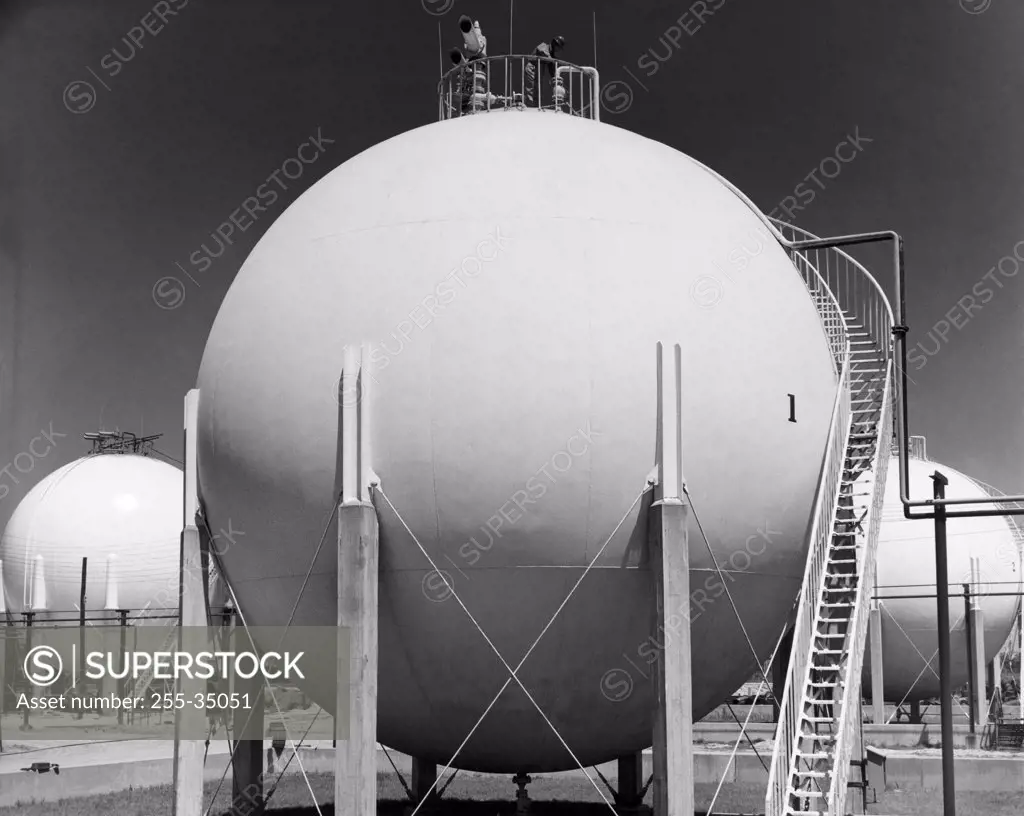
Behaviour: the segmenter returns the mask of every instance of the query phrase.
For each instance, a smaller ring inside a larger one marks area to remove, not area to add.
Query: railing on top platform
[[[438,86],[440,120],[499,110],[517,110],[534,109],[550,111],[596,120],[600,119],[599,76],[596,68],[576,65],[559,59],[527,55],[501,55],[464,60],[444,74]]]

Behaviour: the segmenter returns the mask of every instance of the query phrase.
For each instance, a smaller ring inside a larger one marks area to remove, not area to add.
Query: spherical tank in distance
[[[918,701],[939,696],[937,613],[934,520],[906,520],[899,496],[898,458],[891,458],[889,464],[877,557],[877,592],[880,600],[883,652],[882,664],[885,699],[891,702]],[[947,564],[950,596],[962,596],[964,583],[971,583],[971,558],[980,560],[980,593],[1007,593],[1003,595],[982,595],[977,600],[983,612],[986,661],[992,661],[1010,634],[1018,608],[1021,586],[1020,555],[1012,524],[1004,517],[968,517],[947,520]],[[910,495],[915,498],[932,497],[933,487],[931,475],[937,471],[947,476],[946,497],[984,498],[989,493],[966,475],[942,464],[915,458],[909,459]],[[954,689],[968,682],[965,602],[963,597],[950,597],[949,605],[951,632],[951,684]],[[863,677],[865,689],[870,689],[870,665],[867,652]],[[929,595],[920,599],[894,596]]]
[[[747,205],[703,167],[669,147],[612,126],[559,114],[521,111],[471,116],[425,126],[378,145],[344,163],[302,195],[263,236],[227,294],[207,342],[199,379],[199,486],[209,520],[245,533],[223,560],[250,624],[285,624],[326,527],[328,537],[295,615],[295,623],[331,625],[336,618],[336,530],[328,524],[336,494],[340,372],[345,344],[373,343],[372,464],[388,502],[376,494],[380,528],[379,740],[401,751],[446,763],[507,679],[507,671],[436,575],[403,524],[451,578],[455,591],[511,666],[518,664],[606,541],[608,546],[519,671],[520,679],[577,757],[589,765],[650,745],[651,713],[650,573],[636,567],[650,496],[639,499],[655,460],[657,341],[682,344],[684,470],[693,505],[726,578],[721,582],[696,525],[690,527],[695,716],[702,716],[749,677],[754,661],[728,597],[732,596],[760,658],[770,653],[800,584],[808,522],[838,383],[824,331],[802,278]],[[460,753],[454,765],[483,771],[560,770],[576,763],[513,682]],[[333,709],[333,664],[306,680],[314,699]]]
[[[56,470],[37,483],[21,501],[7,523],[0,546],[7,605],[16,612],[28,610],[33,605],[34,572],[42,559],[47,611],[75,614],[80,602],[82,559],[87,557],[86,611],[104,610],[109,559],[113,555],[118,605],[136,615],[143,610],[177,609],[183,475],[177,467],[147,456],[109,453],[83,457]]]

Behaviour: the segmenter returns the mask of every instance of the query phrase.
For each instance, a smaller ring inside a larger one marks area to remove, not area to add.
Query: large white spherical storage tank
[[[199,485],[211,528],[231,524],[245,534],[224,556],[226,570],[249,624],[285,624],[325,531],[327,538],[295,616],[295,624],[332,625],[336,618],[336,526],[328,524],[337,495],[338,383],[345,345],[373,342],[372,466],[380,479],[380,651],[378,739],[394,748],[430,761],[447,762],[508,678],[506,671],[463,610],[446,593],[404,525],[451,577],[455,590],[510,666],[518,664],[608,538],[609,545],[519,671],[519,677],[580,761],[593,765],[651,743],[651,575],[634,563],[645,534],[648,498],[637,502],[655,461],[657,341],[682,343],[684,471],[694,506],[760,659],[770,654],[794,600],[804,568],[807,527],[838,384],[823,326],[801,276],[743,201],[694,161],[667,146],[592,120],[535,111],[508,111],[433,123],[372,147],[331,172],[298,199],[263,236],[227,293],[208,340],[199,376]],[[703,716],[749,677],[754,660],[702,538],[691,523],[689,544],[694,595],[704,594],[693,621],[694,715]],[[576,764],[516,684],[510,684],[454,763],[480,771],[559,770]],[[332,664],[307,678],[307,690],[329,710],[334,707]],[[720,297],[710,305],[705,294],[714,276]]]
[[[906,520],[899,496],[898,458],[890,458],[877,555],[877,594],[880,599],[883,652],[884,697],[888,702],[914,702],[937,697],[941,693],[938,674],[938,646],[934,520]],[[971,558],[979,559],[980,583],[971,590],[1005,595],[982,595],[978,601],[983,612],[986,661],[991,661],[1007,640],[1019,609],[1021,584],[1021,555],[1014,527],[1006,517],[951,518],[947,522],[947,551],[949,594],[962,596],[964,583],[972,583]],[[990,495],[986,489],[967,476],[947,466],[921,458],[909,458],[910,495],[916,499],[933,497],[933,475],[937,470],[947,477],[946,497],[983,498]],[[949,607],[951,631],[951,685],[955,689],[968,682],[968,668],[965,605],[964,597],[950,597]],[[864,689],[870,689],[870,661],[865,653]],[[930,595],[926,598],[898,598],[913,595]]]
[[[17,613],[30,610],[74,618],[80,603],[82,559],[87,558],[86,612],[101,612],[107,603],[107,573],[112,558],[117,588],[117,605],[136,616],[146,608],[151,614],[177,607],[183,477],[181,470],[167,463],[144,455],[104,453],[83,457],[54,471],[32,488],[15,509],[0,540],[0,558],[3,562],[5,593],[8,608]]]

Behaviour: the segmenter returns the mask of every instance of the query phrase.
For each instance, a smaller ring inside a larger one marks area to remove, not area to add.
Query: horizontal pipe
[[[948,598],[979,597],[1020,597],[1024,596],[1024,592],[989,592],[987,593],[975,592],[966,595],[962,592],[960,593],[949,593]],[[915,599],[935,599],[939,596],[936,592],[935,594],[892,595],[878,595],[872,596],[874,600]]]
[[[1024,515],[1024,509],[1017,509],[1015,510],[991,510],[979,511],[947,512],[945,517],[949,518],[999,516],[998,517]],[[915,514],[910,513],[905,506],[905,518],[913,520],[926,520],[936,518],[934,513]],[[925,503],[912,503],[913,507],[925,506]],[[949,504],[949,502],[935,503],[943,505]]]

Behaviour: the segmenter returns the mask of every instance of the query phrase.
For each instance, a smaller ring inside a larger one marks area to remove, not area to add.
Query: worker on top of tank
[[[463,14],[458,21],[464,42],[463,49],[453,48],[450,57],[454,65],[461,67],[454,80],[454,95],[453,106],[458,108],[462,114],[478,111],[486,107],[489,93],[486,68],[482,61],[486,56],[486,38],[482,33],[479,21],[475,21]]]
[[[543,107],[540,90],[538,86],[538,67],[542,70],[552,89],[552,98],[553,106],[557,108],[561,105],[564,99],[564,91],[561,78],[557,76],[553,60],[557,59],[557,55],[564,49],[565,39],[561,36],[556,36],[549,42],[543,42],[537,45],[533,52],[533,56],[539,58],[535,60],[528,60],[525,69],[526,80],[524,90],[525,104],[529,107]]]

